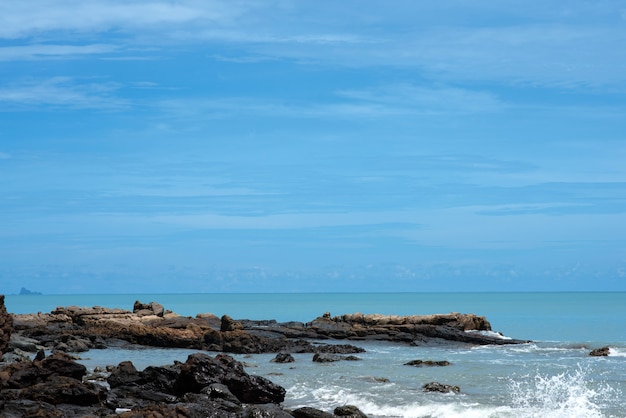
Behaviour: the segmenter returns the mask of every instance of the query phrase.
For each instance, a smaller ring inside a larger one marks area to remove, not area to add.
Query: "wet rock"
[[[457,394],[460,393],[460,387],[451,385],[443,384],[436,382],[431,382],[422,386],[423,392],[432,392],[447,393],[452,392]]]
[[[418,360],[413,360],[403,364],[406,365],[419,367],[426,366],[449,366],[451,363],[448,361],[442,361],[422,360],[416,359]]]
[[[292,411],[293,417],[298,418],[336,418],[336,416],[332,414],[310,407],[302,407]]]
[[[271,362],[280,363],[288,363],[295,362],[294,358],[291,354],[287,353],[278,353],[271,361]]]
[[[334,354],[322,353],[315,353],[312,360],[314,362],[324,363],[333,362],[344,360],[349,361],[358,361],[362,359],[353,355],[343,356]]]
[[[344,406],[340,406],[335,408],[334,413],[337,416],[349,418],[367,418],[367,415],[360,411],[356,406],[350,405],[346,405]]]
[[[332,362],[336,362],[342,360],[341,356],[333,354],[319,353],[315,353],[312,359],[313,362],[324,363]]]
[[[610,348],[608,346],[604,346],[606,347],[598,348],[593,350],[588,354],[591,356],[609,356],[610,352]]]

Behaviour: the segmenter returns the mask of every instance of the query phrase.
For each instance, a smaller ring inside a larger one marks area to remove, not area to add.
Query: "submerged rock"
[[[451,363],[448,361],[439,361],[425,360],[425,361],[417,359],[418,360],[413,360],[403,364],[406,365],[419,367],[426,366],[449,366]]]

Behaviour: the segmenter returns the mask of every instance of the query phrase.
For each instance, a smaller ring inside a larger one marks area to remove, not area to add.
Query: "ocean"
[[[287,389],[285,408],[308,406],[330,411],[339,405],[354,404],[371,417],[492,417],[626,417],[626,292],[568,292],[564,293],[325,293],[303,294],[213,294],[7,295],[5,302],[10,313],[48,312],[59,306],[69,305],[118,307],[131,310],[135,299],[144,302],[156,301],[178,314],[192,316],[200,313],[227,314],[236,319],[270,319],[307,322],[326,312],[336,315],[356,312],[406,315],[457,312],[478,314],[487,317],[494,330],[508,337],[534,341],[524,345],[473,347],[424,347],[375,342],[350,342],[367,350],[359,356],[361,361],[314,364],[311,354],[295,354],[296,363],[283,364],[271,363],[274,354],[232,356],[245,363],[248,373],[264,376]],[[139,368],[185,360],[192,350],[150,348],[93,350],[82,355],[84,364],[89,368],[130,360]],[[432,381],[459,386],[462,391],[459,395],[424,393],[421,385]],[[446,367],[412,367],[403,364],[413,359],[450,361],[451,365]],[[610,346],[609,357],[590,357],[589,350],[604,346]]]

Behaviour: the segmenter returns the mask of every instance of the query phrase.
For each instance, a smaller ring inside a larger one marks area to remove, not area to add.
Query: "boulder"
[[[271,361],[271,362],[280,363],[288,363],[295,362],[294,358],[291,354],[287,353],[278,353]]]
[[[593,350],[588,354],[591,356],[609,356],[610,352],[610,348],[608,346],[604,346],[606,347],[598,348]]]
[[[447,393],[452,392],[456,394],[460,393],[460,387],[451,385],[443,384],[436,382],[431,382],[422,386],[423,392],[432,392]]]
[[[7,312],[4,301],[6,296],[0,294],[0,358],[3,353],[7,352],[13,330],[13,317]]]

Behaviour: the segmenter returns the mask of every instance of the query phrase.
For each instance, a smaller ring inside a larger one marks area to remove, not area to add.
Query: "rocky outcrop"
[[[491,326],[484,317],[457,313],[421,316],[397,316],[357,313],[332,317],[328,312],[308,323],[296,322],[278,323],[272,320],[235,320],[226,315],[219,318],[211,314],[204,314],[193,317],[185,317],[163,309],[161,305],[154,302],[147,304],[136,301],[133,307],[134,312],[122,309],[114,309],[95,306],[91,308],[72,306],[58,308],[47,314],[14,315],[13,328],[22,335],[36,339],[39,344],[49,349],[70,352],[79,352],[95,348],[105,348],[110,340],[157,347],[173,347],[243,354],[256,353],[320,353],[353,354],[364,350],[348,344],[324,344],[318,341],[333,339],[354,340],[385,340],[417,345],[461,343],[476,344],[518,344],[526,341],[500,338],[496,333],[490,332]]]
[[[247,374],[241,364],[228,355],[222,354],[213,357],[200,353],[190,355],[186,362],[162,367],[149,367],[140,372],[129,362],[123,362],[112,369],[107,381],[109,389],[102,385],[85,381],[85,367],[73,361],[66,353],[54,353],[47,358],[10,364],[0,370],[0,416],[84,416],[107,417],[117,415],[124,417],[144,417],[151,416],[174,417],[248,417],[259,416],[286,417],[291,416],[278,405],[284,400],[285,389],[264,378]],[[33,411],[39,411],[40,415],[32,415]]]
[[[4,303],[5,297],[4,295],[0,295],[0,357],[7,351],[13,329],[13,318],[7,311]]]
[[[331,316],[329,312],[305,324],[296,322],[280,323],[273,321],[242,321],[245,330],[253,334],[268,336],[272,334],[293,338],[363,340],[381,340],[407,343],[419,345],[454,342],[481,345],[489,345],[517,344],[529,342],[524,340],[506,339],[495,333],[490,332],[492,327],[485,317],[471,314],[452,313],[448,314],[400,316],[356,313],[337,316]]]

